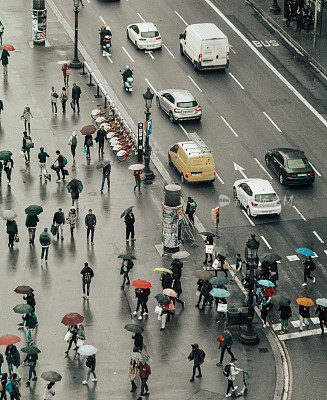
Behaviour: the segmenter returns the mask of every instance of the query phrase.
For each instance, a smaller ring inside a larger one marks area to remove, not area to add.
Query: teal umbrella
[[[24,314],[26,314],[32,311],[33,309],[30,305],[26,304],[17,304],[13,309],[15,313]]]
[[[135,206],[131,206],[129,207],[123,211],[122,215],[121,213],[121,218],[122,218],[131,211],[134,207]]]
[[[229,297],[230,295],[231,294],[227,291],[228,290],[215,288],[211,290],[210,293],[213,297],[217,297],[222,298]]]
[[[312,250],[305,248],[298,248],[296,251],[297,253],[308,256],[312,257],[316,255],[315,254]]]
[[[15,211],[13,210],[4,210],[1,212],[1,216],[3,220],[12,221],[17,217],[17,215]]]
[[[21,351],[28,354],[37,354],[41,352],[41,350],[40,350],[35,346],[27,346],[23,348],[22,347]]]
[[[79,193],[81,193],[83,189],[83,185],[81,181],[76,179],[73,179],[73,180],[69,182],[67,186],[66,186],[69,193],[73,192],[71,191],[77,189]]]
[[[275,287],[275,284],[272,282],[268,280],[260,280],[257,282],[258,284],[259,285],[267,287]]]
[[[327,299],[325,298],[320,298],[316,300],[316,304],[321,306],[323,307],[327,307]]]
[[[12,152],[8,150],[4,150],[0,151],[0,160],[5,160],[9,159],[12,155]]]
[[[25,209],[25,213],[28,215],[33,216],[38,215],[43,212],[43,208],[41,206],[37,205],[30,205]]]

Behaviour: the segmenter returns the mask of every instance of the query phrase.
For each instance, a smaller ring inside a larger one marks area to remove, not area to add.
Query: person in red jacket
[[[138,187],[139,194],[142,194],[141,189],[141,179],[140,177],[142,173],[142,170],[135,170],[133,174],[135,179],[134,193],[137,187]]]
[[[139,373],[141,381],[141,388],[140,397],[136,400],[142,400],[141,396],[149,395],[149,392],[147,384],[148,377],[149,377],[151,373],[151,369],[149,365],[149,364],[144,361],[141,361],[138,367],[139,369]]]

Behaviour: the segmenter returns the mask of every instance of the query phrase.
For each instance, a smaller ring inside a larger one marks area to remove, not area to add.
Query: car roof
[[[273,151],[277,151],[282,154],[285,158],[301,158],[304,156],[304,152],[302,150],[289,148],[277,148],[272,150]]]
[[[238,185],[242,183],[247,183],[254,193],[255,194],[275,193],[275,191],[272,186],[270,182],[267,180],[259,178],[251,178],[249,179],[241,179],[236,181],[235,184]]]
[[[193,101],[195,100],[193,95],[187,90],[183,89],[167,89],[157,92],[161,95],[165,93],[169,93],[175,96],[176,101]]]
[[[196,157],[200,155],[211,155],[209,148],[205,148],[198,145],[196,142],[192,141],[187,141],[183,142],[178,142],[177,145],[182,148],[187,153],[189,157]]]
[[[131,25],[137,25],[140,30],[140,32],[157,31],[158,31],[157,27],[151,22],[143,22],[139,23],[136,23]]]
[[[187,26],[185,30],[190,30],[190,29],[196,33],[200,38],[204,40],[207,39],[219,38],[219,39],[223,38],[223,37],[227,39],[226,35],[214,24],[212,23],[201,23],[197,24],[192,24]]]

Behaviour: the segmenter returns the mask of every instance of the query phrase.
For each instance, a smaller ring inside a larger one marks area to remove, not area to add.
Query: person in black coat
[[[322,332],[323,335],[324,333],[324,325],[327,329],[327,307],[324,307],[319,305],[317,308],[316,313],[316,315],[318,315],[320,325]]]
[[[106,132],[104,128],[104,126],[103,126],[97,131],[97,135],[95,139],[99,146],[98,153],[104,154],[104,143],[106,136]]]
[[[141,333],[135,333],[132,337],[133,340],[134,338],[134,345],[133,352],[142,352],[143,348],[143,337]]]
[[[35,236],[37,224],[39,221],[39,219],[37,215],[27,215],[26,218],[25,226],[28,228],[29,239],[29,243],[30,245],[34,245]]]
[[[72,98],[71,107],[75,114],[76,108],[77,105],[78,115],[80,112],[80,107],[79,102],[80,96],[82,92],[79,86],[75,83],[73,83],[72,94]]]
[[[1,381],[2,390],[0,392],[1,395],[0,400],[7,400],[6,391],[7,377],[8,377],[7,373],[3,373],[1,376],[1,380],[0,383]]]
[[[309,329],[310,324],[309,320],[310,316],[310,308],[306,306],[300,305],[299,305],[300,323],[300,329],[298,330],[302,331],[303,329],[303,325],[306,325],[307,329]]]
[[[170,268],[173,273],[173,279],[181,279],[182,270],[183,266],[183,262],[178,259],[174,259],[171,264],[171,268]]]
[[[172,279],[172,274],[165,272],[161,275],[162,287],[164,289],[168,288],[172,288],[173,278]]]
[[[199,278],[198,283],[198,291],[200,291],[199,299],[197,304],[195,307],[200,308],[198,309],[203,310],[206,303],[209,303],[210,294],[211,288],[212,290],[212,285],[209,281],[205,280],[200,280]],[[202,298],[203,298],[203,302],[202,307],[199,307]]]
[[[148,313],[147,303],[149,295],[150,295],[150,290],[149,288],[145,289],[141,289],[137,288],[135,289],[135,293],[137,300],[137,305],[135,310],[133,313],[133,315],[137,315],[139,309],[141,306],[141,313],[139,317],[137,318],[140,320],[142,320],[143,316],[147,315]]]
[[[289,319],[292,315],[292,311],[290,306],[288,305],[286,306],[280,306],[278,309],[279,312],[280,310],[281,328],[281,332],[279,333],[283,334],[285,331],[287,334],[288,330],[288,321]]]
[[[123,259],[121,267],[120,274],[123,275],[123,284],[122,282],[121,288],[124,289],[125,285],[125,281],[127,285],[130,285],[129,273],[133,266],[134,265],[132,260],[128,259]]]
[[[125,216],[124,220],[126,227],[126,241],[129,241],[129,237],[131,234],[131,240],[134,241],[135,241],[134,235],[135,237],[135,232],[134,228],[135,218],[133,213],[131,209]]]
[[[182,290],[181,283],[180,279],[176,279],[176,277],[173,282],[172,289],[177,293],[177,297],[172,299],[175,306],[175,301],[181,304],[181,305],[184,310],[185,302],[185,301],[180,300],[180,295],[182,294]]]
[[[205,242],[205,246],[208,245],[213,245],[214,243],[213,236],[207,236]],[[207,264],[208,256],[209,254],[210,258],[209,262],[213,263],[213,255],[211,252],[210,254],[206,252],[205,253],[205,262],[204,260],[203,264]]]
[[[18,233],[18,231],[17,224],[15,220],[11,221],[8,220],[6,223],[8,237],[9,237],[8,247],[12,248],[14,245],[15,237]]]
[[[63,227],[65,223],[65,216],[61,208],[59,208],[57,212],[55,212],[52,223],[57,226],[57,239],[59,239],[59,230],[60,228],[61,240],[63,240],[64,239],[63,234]]]
[[[71,339],[69,341],[69,345],[67,351],[64,353],[66,353],[66,357],[68,357],[69,350],[70,350],[73,343],[74,343],[76,347],[77,341],[77,337],[78,329],[77,325],[73,325],[75,326],[69,326],[68,331],[70,331],[72,334]]]

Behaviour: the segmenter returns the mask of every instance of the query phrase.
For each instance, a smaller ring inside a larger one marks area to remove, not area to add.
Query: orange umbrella
[[[132,282],[132,286],[133,286],[140,289],[146,289],[151,287],[151,285],[148,281],[139,279],[137,280]]]
[[[17,343],[21,341],[21,340],[18,336],[10,334],[7,334],[0,337],[0,345],[9,345]]]
[[[313,300],[308,298],[302,297],[303,298],[299,298],[296,300],[298,304],[304,306],[309,307],[314,305],[314,304]]]
[[[13,46],[9,44],[2,44],[2,45],[1,47],[6,50],[9,51],[13,51],[15,50],[14,46]]]

